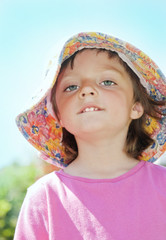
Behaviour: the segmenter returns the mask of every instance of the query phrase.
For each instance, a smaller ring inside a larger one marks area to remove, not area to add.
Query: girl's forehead
[[[109,52],[105,50],[99,49],[85,49],[81,51],[77,53],[76,53],[74,57],[71,56],[68,60],[68,62],[66,66],[61,68],[61,73],[62,71],[65,75],[65,72],[71,73],[72,75],[73,70],[76,71],[78,70],[79,72],[79,69],[85,67],[89,68],[90,65],[92,69],[93,68],[97,67],[100,71],[100,67],[103,71],[103,69],[111,69],[115,68],[115,70],[119,70],[119,68],[122,72],[124,69],[124,67],[120,64],[119,57],[117,56],[110,57]]]
[[[76,52],[75,58],[73,60],[73,65],[76,62],[85,61],[83,60],[88,60],[90,58],[95,58],[102,59],[102,58],[106,60],[104,61],[109,61],[109,55],[108,51],[100,49],[83,49],[83,50],[78,52],[77,54]]]

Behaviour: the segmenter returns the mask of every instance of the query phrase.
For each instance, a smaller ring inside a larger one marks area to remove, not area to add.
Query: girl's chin
[[[84,138],[88,140],[89,139],[99,140],[99,139],[104,137],[107,138],[108,136],[108,129],[105,129],[105,132],[103,128],[94,128],[90,127],[92,128],[80,129],[76,132],[71,133],[77,138]],[[110,138],[110,135],[109,136]]]

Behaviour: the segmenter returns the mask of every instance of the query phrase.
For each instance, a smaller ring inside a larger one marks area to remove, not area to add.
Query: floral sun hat
[[[60,69],[62,63],[77,51],[86,48],[100,48],[117,52],[120,58],[128,64],[129,66],[138,76],[142,85],[146,88],[149,95],[156,100],[166,100],[166,78],[158,67],[145,53],[128,43],[119,39],[102,33],[92,32],[86,32],[84,33],[80,33],[74,36],[67,41],[60,52],[59,57],[55,56],[50,62],[46,72],[43,86],[38,94],[32,99],[36,101],[28,110],[18,115],[16,119],[16,123],[19,129],[26,139],[29,142],[37,149],[38,149],[45,160],[50,163],[58,167],[63,168],[67,166],[65,152],[64,154],[64,149],[61,143],[62,135],[62,130],[53,111],[51,102],[50,101],[50,96],[51,90],[58,76]],[[142,160],[153,162],[163,154],[166,150],[166,116],[163,115],[159,121],[147,116],[146,127],[145,125],[147,131],[155,141],[155,143],[143,152],[139,159]],[[164,113],[166,113],[166,109],[162,109]]]

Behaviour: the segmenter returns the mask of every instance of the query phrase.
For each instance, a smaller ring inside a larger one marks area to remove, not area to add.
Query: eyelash
[[[79,88],[77,85],[72,85],[68,86],[68,87],[64,89],[64,92],[69,92],[74,91]],[[70,88],[72,87],[76,87],[76,88],[72,90]]]
[[[110,80],[105,80],[101,82],[100,85],[108,86],[117,85],[114,81]],[[105,82],[109,83],[108,82],[112,84],[106,85],[102,83],[107,83]]]
[[[104,86],[108,86],[117,85],[114,81],[109,80],[105,80],[101,82],[100,85]],[[76,90],[80,87],[76,85],[69,85],[68,87],[64,89],[64,92],[71,92]],[[106,84],[106,85],[102,83],[106,83],[106,82],[108,83],[112,83],[108,85]],[[74,87],[74,89],[70,89],[73,88]]]

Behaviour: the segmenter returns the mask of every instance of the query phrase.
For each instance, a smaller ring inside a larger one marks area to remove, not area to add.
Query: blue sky
[[[71,1],[60,0],[0,0],[0,56],[1,108],[0,128],[1,138],[1,153],[0,168],[9,164],[16,160],[22,163],[26,163],[38,153],[26,141],[19,132],[15,124],[15,117],[24,108],[24,104],[29,100],[40,84],[48,53],[52,47],[58,41],[79,32],[84,31],[100,31],[118,37],[131,43],[139,48],[149,55],[160,67],[166,75],[166,61],[165,57],[166,53],[166,4],[165,0],[152,1],[146,0],[135,1],[131,0],[120,1],[104,0],[100,1],[88,0],[81,1],[77,0],[69,0]]]

